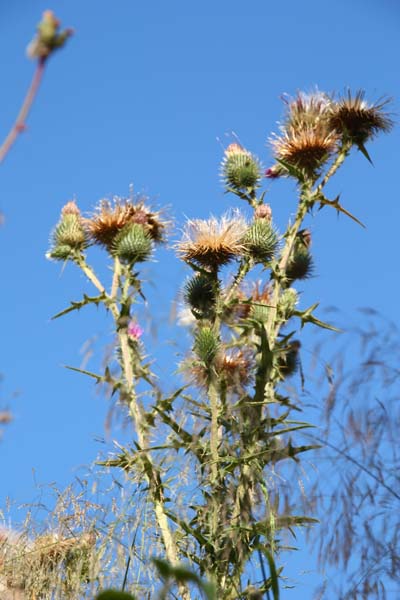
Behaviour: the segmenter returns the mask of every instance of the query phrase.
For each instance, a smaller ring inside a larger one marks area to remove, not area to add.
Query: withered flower
[[[121,230],[128,225],[134,223],[142,225],[145,230],[154,242],[162,242],[166,223],[162,221],[159,213],[150,211],[149,208],[142,202],[135,203],[117,198],[112,202],[105,200],[101,201],[96,211],[90,219],[86,219],[85,223],[89,236],[94,243],[98,244],[110,249],[116,237]]]
[[[231,350],[224,352],[221,351],[216,357],[214,363],[214,368],[220,382],[224,383],[229,391],[233,392],[242,391],[245,386],[251,383],[252,379],[252,368],[254,364],[253,355],[249,349],[243,350]],[[183,365],[183,369],[189,382],[199,388],[207,388],[209,381],[209,370],[205,364],[197,361],[186,361]]]
[[[383,109],[390,101],[390,99],[383,99],[374,104],[369,104],[364,100],[365,92],[359,89],[353,96],[349,90],[347,95],[332,103],[331,112],[329,120],[330,127],[340,135],[347,137],[350,141],[356,145],[362,145],[380,133],[386,133],[390,131],[394,124],[388,113]]]
[[[212,270],[226,264],[243,253],[245,249],[242,240],[247,228],[246,221],[237,211],[230,216],[226,215],[219,219],[212,217],[207,220],[189,220],[185,226],[183,238],[176,246],[177,252],[183,260],[195,263]]]
[[[238,301],[235,311],[238,317],[244,319],[250,317],[259,321],[264,321],[268,318],[269,310],[272,304],[272,300],[271,287],[269,282],[263,284],[261,280],[253,282],[249,288],[240,290],[237,297]]]
[[[307,175],[311,176],[318,172],[319,168],[328,160],[337,149],[338,138],[335,132],[329,132],[324,128],[317,128],[309,127],[297,129],[293,127],[289,127],[284,129],[280,136],[275,136],[270,140],[273,148],[275,158],[303,170]]]

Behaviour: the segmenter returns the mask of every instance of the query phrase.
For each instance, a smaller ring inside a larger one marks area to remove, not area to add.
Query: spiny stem
[[[35,97],[37,93],[44,73],[46,61],[43,58],[38,60],[37,66],[30,86],[19,113],[13,126],[2,145],[0,148],[0,161],[1,163],[4,159],[20,133],[25,130],[25,123]]]

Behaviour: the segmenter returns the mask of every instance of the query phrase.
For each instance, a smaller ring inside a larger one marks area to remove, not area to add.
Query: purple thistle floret
[[[141,337],[144,332],[144,331],[137,322],[136,322],[132,320],[132,321],[129,322],[127,330],[129,336],[134,339],[137,340]]]

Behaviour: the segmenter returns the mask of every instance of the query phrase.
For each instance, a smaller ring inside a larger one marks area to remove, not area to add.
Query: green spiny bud
[[[222,175],[227,187],[231,187],[238,190],[246,190],[259,187],[261,179],[261,169],[259,161],[249,152],[236,143],[232,143],[225,151],[225,156],[222,165]]]
[[[293,374],[298,370],[300,362],[299,356],[300,346],[301,346],[300,342],[295,340],[289,344],[283,352],[279,354],[278,361],[278,366],[279,372],[282,378],[290,377]]]
[[[194,313],[200,317],[207,317],[213,310],[216,298],[215,291],[213,283],[207,275],[197,274],[186,283],[184,293],[185,300],[189,305]]]
[[[210,327],[204,327],[199,330],[195,337],[194,345],[193,349],[198,358],[208,366],[213,362],[216,356],[219,349],[219,342],[218,338],[214,332]]]
[[[279,314],[282,319],[286,321],[292,316],[296,306],[298,302],[298,295],[297,291],[293,288],[289,288],[284,291],[279,300],[278,309]]]
[[[125,226],[115,238],[113,242],[112,253],[121,259],[131,264],[138,262],[142,262],[149,258],[152,250],[152,241],[150,236],[142,225],[136,223],[132,223]]]
[[[286,277],[289,283],[295,280],[307,279],[312,275],[314,266],[312,256],[307,247],[303,244],[300,243],[295,246],[293,254],[286,268]]]
[[[243,243],[248,254],[252,257],[255,262],[265,263],[271,261],[278,244],[277,234],[272,225],[267,219],[255,219],[253,223],[247,231],[243,239]]]
[[[74,201],[70,201],[63,207],[60,220],[53,232],[52,237],[52,247],[47,256],[57,260],[66,260],[72,258],[83,251],[87,246],[87,236],[82,223],[80,212]]]

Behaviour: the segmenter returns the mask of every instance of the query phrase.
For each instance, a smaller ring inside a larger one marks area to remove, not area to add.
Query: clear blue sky
[[[44,260],[49,234],[64,203],[75,196],[83,211],[89,211],[101,197],[128,194],[129,183],[149,194],[157,206],[168,205],[179,226],[188,217],[222,213],[233,201],[223,194],[218,174],[222,145],[233,140],[225,134],[232,132],[268,166],[272,162],[266,141],[282,114],[281,94],[317,88],[326,91],[363,88],[372,101],[386,94],[394,97],[393,111],[399,114],[400,80],[398,76],[400,8],[396,0],[311,0],[286,2],[221,0],[155,2],[87,0],[10,2],[0,1],[1,102],[0,137],[4,137],[12,124],[34,69],[25,55],[25,48],[44,9],[52,8],[66,26],[73,26],[77,32],[66,48],[51,59],[38,97],[28,121],[28,131],[22,135],[0,169],[0,209],[7,219],[0,231],[1,313],[1,403],[10,407],[16,417],[1,443],[2,470],[1,505],[7,495],[22,503],[35,497],[34,468],[36,481],[68,484],[79,466],[91,462],[101,448],[94,438],[104,436],[104,422],[108,407],[105,400],[95,393],[91,381],[64,369],[63,364],[79,365],[82,359],[81,347],[94,337],[95,356],[88,364],[94,371],[102,357],[102,345],[111,341],[110,323],[103,312],[90,309],[51,323],[50,317],[90,288],[76,269]],[[317,277],[302,285],[304,306],[316,301],[342,308],[351,320],[358,306],[372,306],[397,321],[400,202],[398,196],[399,128],[369,147],[376,168],[356,153],[330,187],[331,195],[341,192],[343,204],[367,225],[366,231],[329,211],[321,211],[312,222]],[[147,290],[162,332],[177,335],[168,324],[171,303],[186,272],[170,251],[161,251],[146,273],[156,286]],[[282,230],[295,205],[292,183],[278,181],[267,183],[275,221]],[[171,346],[151,335],[149,323],[146,335],[147,346],[166,356]]]

